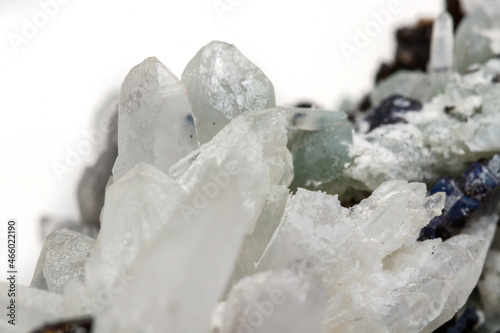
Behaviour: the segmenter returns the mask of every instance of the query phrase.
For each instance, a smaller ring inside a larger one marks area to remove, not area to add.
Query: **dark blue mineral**
[[[369,125],[369,132],[380,126],[385,124],[406,123],[404,116],[405,113],[412,111],[420,111],[422,108],[422,103],[416,100],[410,99],[400,95],[394,95],[383,100],[376,108],[372,109],[364,119]]]
[[[473,332],[475,327],[479,322],[480,319],[476,309],[472,306],[468,306],[462,314],[455,317],[434,331],[434,333],[466,333]]]
[[[423,241],[429,239],[434,239],[438,238],[445,239],[451,237],[449,229],[450,224],[445,215],[444,214],[440,216],[435,216],[425,227],[421,229],[420,234],[418,240]]]
[[[496,154],[488,161],[482,160],[472,163],[465,173],[461,177],[459,181],[455,181],[452,177],[446,177],[440,178],[430,190],[430,195],[440,192],[446,193],[445,203],[442,215],[432,219],[429,224],[422,229],[418,239],[421,241],[428,239],[441,238],[444,240],[460,232],[461,228],[465,225],[466,219],[476,210],[481,206],[481,202],[486,201],[491,194],[500,186],[500,155]]]
[[[466,219],[473,211],[480,207],[481,203],[479,200],[465,196],[461,197],[451,208],[447,213],[448,220],[453,227],[462,227]]]
[[[432,195],[439,192],[445,192],[446,196],[444,210],[445,212],[449,211],[456,202],[464,195],[457,184],[452,177],[447,176],[439,179],[433,187],[431,188],[430,193]]]
[[[491,172],[487,166],[488,162],[479,161],[472,164],[464,174],[463,173],[462,180],[464,194],[468,196],[476,199],[480,201],[484,201],[499,185],[499,182],[495,175]]]

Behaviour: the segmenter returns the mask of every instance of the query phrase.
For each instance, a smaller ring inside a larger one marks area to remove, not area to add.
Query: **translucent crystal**
[[[345,165],[350,159],[347,151],[352,143],[352,129],[345,113],[340,111],[332,111],[313,109],[301,109],[287,108],[288,128],[290,132],[288,146],[293,156],[294,170],[294,179],[292,183],[292,188],[310,186],[315,183],[325,183],[342,177]]]
[[[213,41],[202,48],[188,64],[182,75],[182,81],[186,87],[193,109],[198,136],[200,143],[206,143],[227,124],[243,112],[271,108],[275,106],[274,88],[269,80],[260,69],[251,62],[233,45],[217,41]]]
[[[184,199],[185,193],[181,186],[168,176],[153,166],[141,163],[115,182],[107,189],[104,208],[102,214],[101,228],[96,244],[96,248],[87,264],[87,271],[91,274],[87,280],[90,288],[97,292],[110,285],[131,266],[143,246],[154,238],[165,225],[170,217],[176,209],[178,204]]]
[[[404,332],[429,331],[429,327],[435,328],[449,319],[464,303],[475,285],[495,228],[496,213],[479,218],[471,228],[465,231],[465,235],[456,236],[444,242],[439,239],[422,242],[415,242],[419,231],[431,218],[440,213],[444,203],[444,194],[438,193],[426,198],[426,185],[393,180],[378,187],[369,198],[349,209],[341,207],[336,197],[300,189],[288,202],[281,223],[258,264],[258,271],[282,267],[296,259],[309,258],[322,277],[328,299],[325,328],[329,332],[358,332],[363,331],[386,332]]]
[[[175,205],[177,209],[154,239],[142,249],[129,273],[133,278],[125,292],[117,294],[109,308],[97,314],[96,332],[157,332],[165,330],[176,332],[205,332],[210,326],[211,314],[226,285],[234,266],[245,232],[254,225],[271,190],[281,179],[285,168],[286,134],[284,113],[274,110],[248,113],[237,118],[215,136],[211,142],[199,148],[194,161],[179,175],[177,179],[189,193],[181,203]]]
[[[260,215],[255,224],[254,228],[245,235],[229,285],[230,287],[242,278],[251,275],[255,272],[256,265],[280,222],[289,193],[288,187],[282,186],[276,186],[271,189],[271,193],[266,200]]]
[[[261,273],[241,280],[232,290],[225,305],[224,318],[220,332],[224,333],[243,332],[266,333],[272,332],[301,333],[305,332],[318,333],[322,331],[322,324],[326,307],[326,299],[320,277],[315,274],[305,262],[297,262],[290,269]]]
[[[84,267],[86,261],[94,247],[95,240],[92,238],[68,229],[63,229],[51,233],[47,238],[40,254],[31,284],[32,287],[49,291],[55,293],[63,293],[65,285],[71,281],[83,281],[85,276]]]
[[[285,113],[282,107],[244,114],[232,121],[227,131],[220,135],[216,135],[212,140],[181,160],[170,169],[170,175],[176,179],[188,192],[195,190],[199,183],[214,183],[223,186],[227,178],[234,172],[232,169],[238,160],[248,160],[248,164],[238,163],[238,169],[249,174],[260,172],[262,177],[268,179],[270,184],[277,185],[279,184],[288,168],[286,164],[287,152],[287,136],[285,126]],[[262,173],[264,169],[260,170],[256,163],[265,163],[269,166],[269,173]],[[222,170],[215,169],[213,174],[207,173],[207,165],[213,165]],[[273,131],[262,128],[263,126],[276,127]],[[211,189],[197,188],[203,194]],[[235,131],[235,133],[228,132]]]
[[[141,162],[150,164],[165,172],[182,157],[195,150],[198,146],[192,111],[186,91],[183,85],[158,59],[152,57],[145,60],[130,71],[122,85],[119,110],[118,129],[118,157],[113,168],[113,175],[115,181]]]
[[[442,12],[434,22],[431,43],[431,51],[429,65],[429,71],[431,82],[430,94],[433,96],[445,90],[446,86],[450,79],[453,71],[453,57],[454,47],[453,24],[453,20],[451,16],[448,12]]]

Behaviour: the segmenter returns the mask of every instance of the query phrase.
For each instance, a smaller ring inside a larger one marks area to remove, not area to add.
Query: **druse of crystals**
[[[416,243],[419,230],[442,210],[444,203],[444,195],[440,193],[426,198],[425,185],[400,181],[386,182],[376,189],[370,197],[351,209],[343,208],[334,196],[299,189],[296,195],[288,201],[283,218],[279,226],[258,265],[258,271],[284,266],[295,259],[309,258],[322,277],[328,299],[328,307],[325,318],[325,326],[328,332],[391,331],[397,332],[428,331],[427,325],[435,326],[448,320],[463,304],[476,283],[495,227],[496,214],[475,224],[469,235],[456,236],[445,242],[438,240]]]
[[[186,198],[179,204],[169,203],[177,209],[156,237],[148,245],[143,247],[132,268],[126,273],[132,277],[126,293],[118,294],[109,308],[97,317],[96,332],[157,332],[166,329],[173,332],[202,332],[209,327],[211,314],[229,279],[242,243],[244,233],[254,225],[271,190],[281,179],[285,169],[286,134],[284,113],[279,110],[270,110],[247,113],[236,119],[215,136],[213,140],[195,152],[195,159],[190,163],[180,160],[180,164],[188,163],[188,167],[181,174],[177,174],[177,179],[187,192]],[[109,194],[113,196],[120,196],[119,192]],[[113,246],[121,246],[116,239]]]
[[[67,229],[62,229],[54,232],[47,236],[45,243],[40,254],[31,284],[32,287],[49,291],[55,293],[63,293],[65,285],[71,281],[82,282],[85,276],[84,267],[86,261],[94,247],[95,240],[92,238]]]
[[[261,70],[251,62],[233,45],[217,41],[213,41],[202,48],[188,64],[182,75],[182,81],[186,87],[192,105],[199,140],[202,144],[207,142],[228,123],[243,112],[271,108],[275,106],[275,98],[273,85]]]
[[[463,74],[453,73],[453,24],[448,14],[442,14],[435,22],[428,73],[399,72],[380,83],[371,96],[374,107],[366,114],[354,114],[356,133],[343,111],[275,107],[273,86],[262,72],[230,44],[215,41],[203,47],[187,65],[181,82],[155,58],[149,58],[131,70],[122,86],[118,120],[118,155],[111,180],[104,186],[114,154],[103,155],[87,173],[80,192],[97,199],[81,207],[86,220],[95,220],[103,200],[98,195],[107,186],[97,241],[64,229],[48,236],[30,288],[20,290],[19,306],[32,316],[22,329],[41,328],[44,322],[63,323],[83,315],[92,315],[94,333],[123,332],[209,332],[211,325],[214,333],[253,332],[431,332],[450,319],[463,307],[449,329],[456,330],[474,325],[477,313],[464,307],[478,279],[497,226],[500,177],[500,118],[500,59],[493,59],[471,68],[469,63],[500,47],[500,37],[491,18],[499,13],[497,6],[485,13],[490,0],[483,0],[474,14],[463,23],[456,46],[472,48],[463,59],[454,59],[469,70]],[[491,251],[479,287],[487,318],[498,316],[498,252]],[[424,69],[429,50],[409,45],[408,68]],[[332,194],[361,196],[374,189],[372,195],[351,208],[342,207],[337,196],[307,189],[322,189]],[[407,33],[410,40],[430,41],[430,21]],[[408,181],[435,183],[427,197],[425,184]],[[39,301],[53,306],[56,312],[44,308]],[[476,20],[482,15],[491,19],[483,23]],[[22,293],[35,299],[30,304]]]
[[[223,320],[219,332],[222,333],[245,332],[263,333],[276,332],[299,333],[307,332],[314,333],[322,333],[322,323],[326,306],[326,300],[320,277],[304,262],[299,261],[293,264],[291,268],[270,272],[261,273],[243,279],[234,286],[224,306]]]
[[[293,156],[294,178],[291,188],[317,186],[338,179],[342,177],[345,164],[349,162],[348,150],[352,142],[352,129],[345,112],[311,109],[286,108],[289,133],[288,147]]]
[[[172,73],[157,59],[152,57],[145,60],[130,71],[122,85],[119,108],[118,131],[118,157],[113,168],[113,175],[116,180],[139,163],[144,162],[152,165],[165,172],[180,159],[198,147],[198,143],[191,106],[185,88],[178,78]]]

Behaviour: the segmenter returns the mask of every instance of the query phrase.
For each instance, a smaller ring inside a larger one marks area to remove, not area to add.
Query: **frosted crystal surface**
[[[278,226],[284,211],[285,205],[288,198],[289,192],[288,188],[284,186],[276,186],[272,188],[270,193],[266,200],[259,217],[256,222],[254,228],[245,234],[243,242],[238,257],[229,285],[230,287],[242,278],[253,274],[257,263]]]
[[[49,291],[55,293],[63,293],[64,286],[71,281],[83,281],[85,276],[84,269],[84,265],[94,246],[95,240],[92,238],[68,229],[63,229],[54,232],[47,236],[46,240],[40,254],[31,284],[32,287]]]
[[[63,296],[56,293],[51,293],[47,291],[20,285],[16,285],[16,324],[11,332],[25,332],[29,332],[47,322],[55,321],[68,316],[65,305]],[[5,305],[9,303],[11,298],[8,295],[9,285],[2,281],[0,284],[0,304]],[[2,330],[6,326],[13,327],[6,321],[11,319],[4,314],[0,320],[0,329],[4,332],[10,332],[9,330]]]
[[[242,280],[234,286],[225,305],[224,318],[220,333],[245,332],[264,333],[273,332],[302,333],[304,332],[317,333],[322,332],[322,324],[326,307],[326,300],[321,280],[305,262],[297,262],[290,268],[273,272],[260,273]]]
[[[209,329],[211,313],[229,280],[245,233],[254,225],[271,190],[281,180],[285,167],[286,133],[284,112],[271,110],[248,113],[237,118],[215,136],[211,142],[199,148],[194,161],[185,163],[189,166],[176,178],[188,193],[155,239],[144,247],[129,273],[133,278],[126,292],[118,294],[109,308],[97,315],[96,332],[157,332],[163,330],[175,332],[203,332]]]
[[[196,188],[197,184],[204,179],[219,184],[224,185],[230,174],[236,172],[232,167],[238,164],[238,173],[245,173],[252,174],[258,172],[263,172],[259,168],[257,163],[265,158],[265,163],[269,165],[269,173],[262,173],[262,176],[268,178],[270,184],[278,185],[282,179],[287,169],[286,161],[287,153],[286,145],[287,141],[287,134],[285,126],[285,112],[282,108],[278,107],[266,110],[256,111],[241,116],[232,121],[228,130],[220,135],[216,135],[210,143],[202,146],[197,150],[182,159],[170,169],[170,175],[176,179],[187,191],[198,190],[203,193],[210,190],[203,188]],[[209,162],[221,169],[213,170],[213,174],[206,173]],[[275,131],[269,131],[263,127],[276,127]],[[238,160],[248,160],[248,164],[238,163]]]
[[[434,328],[448,320],[464,303],[475,285],[495,228],[496,215],[487,216],[463,235],[457,236],[443,242],[439,239],[416,243],[418,231],[442,210],[444,203],[444,196],[441,192],[427,198],[425,184],[391,181],[383,184],[375,190],[371,196],[352,208],[343,208],[335,196],[299,189],[296,195],[288,201],[283,218],[258,265],[258,272],[282,266],[296,259],[309,258],[322,277],[328,299],[328,307],[324,324],[327,332],[349,332],[372,331],[416,332],[430,325]]]
[[[118,133],[118,157],[113,168],[113,175],[115,181],[141,162],[150,164],[165,172],[181,158],[197,148],[198,144],[191,106],[185,88],[179,79],[172,73],[157,59],[152,57],[147,59],[132,69],[125,79],[122,85],[119,108]]]
[[[233,45],[217,41],[213,41],[202,48],[187,65],[182,75],[182,81],[186,87],[193,109],[198,136],[200,143],[206,143],[218,132],[233,119],[244,112],[271,108],[275,106],[275,98],[273,85],[261,70],[250,61]]]
[[[168,176],[156,168],[145,163],[141,163],[128,172],[106,190],[105,203],[102,214],[101,229],[96,244],[96,248],[87,264],[87,270],[93,274],[88,280],[89,287],[97,292],[110,285],[131,266],[143,246],[154,238],[165,225],[177,206],[185,198],[185,193],[180,185]]]

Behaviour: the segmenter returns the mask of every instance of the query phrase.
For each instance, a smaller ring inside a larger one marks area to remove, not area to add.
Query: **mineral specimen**
[[[163,205],[175,209],[173,216],[163,218],[166,224],[152,242],[144,246],[129,274],[133,277],[126,293],[119,294],[108,309],[97,316],[96,332],[157,332],[163,329],[175,332],[200,332],[209,327],[211,312],[224,289],[233,268],[245,232],[253,227],[272,188],[279,183],[285,170],[286,135],[284,111],[271,109],[244,114],[233,121],[211,140],[194,153],[194,161],[188,156],[190,163],[187,169],[175,177],[188,194],[181,203],[167,202]],[[111,252],[117,254],[116,261],[131,260],[130,256],[123,256],[123,243],[117,234],[116,239],[107,245]],[[119,207],[106,201],[104,210],[120,211]],[[109,223],[119,225],[125,221],[113,218]],[[110,196],[121,198],[120,192],[110,192]],[[148,288],[152,283],[157,288]],[[123,178],[135,176],[126,174]],[[152,192],[153,196],[163,196]],[[129,223],[137,222],[132,218]],[[189,292],[182,286],[188,286]],[[186,160],[178,163],[184,165]]]
[[[429,73],[400,72],[380,83],[371,96],[374,107],[368,113],[350,114],[354,128],[344,112],[309,108],[275,107],[273,87],[265,75],[233,46],[219,41],[208,44],[188,63],[180,81],[154,57],[133,68],[123,83],[118,112],[118,155],[111,180],[107,181],[113,154],[101,157],[94,168],[89,169],[80,191],[82,198],[100,193],[107,182],[97,241],[66,229],[48,235],[30,288],[20,287],[18,301],[20,325],[15,327],[0,322],[1,331],[12,332],[63,330],[103,332],[245,333],[342,332],[431,332],[438,328],[458,333],[481,324],[481,312],[468,307],[467,299],[477,283],[486,320],[490,321],[483,328],[492,331],[498,328],[500,289],[498,248],[490,249],[498,221],[500,171],[500,118],[500,60],[484,58],[484,63],[460,74],[453,72],[454,60],[462,66],[486,54],[484,40],[500,42],[493,31],[477,30],[480,26],[495,27],[497,23],[477,21],[480,16],[496,17],[497,9],[485,14],[486,0],[458,27],[457,48],[481,35],[462,60],[453,57],[452,19],[445,13],[434,22]],[[80,203],[85,220],[95,220],[102,200]],[[422,65],[426,50],[408,44],[410,66]],[[339,196],[357,198],[372,191],[371,195],[348,208],[341,205]],[[427,24],[415,38],[431,41]],[[5,301],[8,284],[0,282],[0,301]],[[424,182],[432,184],[429,195]]]

